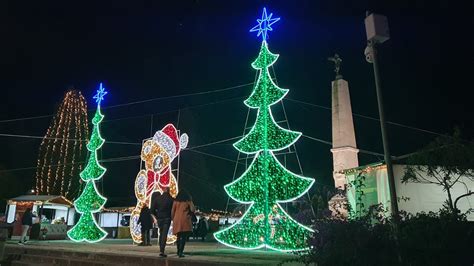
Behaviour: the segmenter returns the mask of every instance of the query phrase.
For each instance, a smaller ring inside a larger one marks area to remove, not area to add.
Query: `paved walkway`
[[[166,253],[169,255],[167,260],[178,262],[183,260],[190,264],[199,264],[204,265],[208,264],[243,265],[276,265],[284,261],[295,257],[295,255],[282,253],[271,250],[240,250],[230,248],[218,243],[200,242],[187,242],[185,250],[186,258],[178,258],[176,254],[176,246],[167,246]],[[90,244],[84,243],[77,243],[67,240],[43,241],[30,241],[26,246],[20,246],[15,242],[10,240],[7,244],[7,252],[11,253],[17,251],[22,251],[22,249],[43,250],[48,252],[49,256],[53,256],[55,251],[60,256],[66,252],[87,253],[99,257],[107,257],[116,260],[120,257],[120,260],[127,261],[158,258],[158,248],[156,245],[149,247],[145,247],[133,245],[130,240],[114,240],[105,240],[99,243]],[[298,265],[293,263],[286,263],[282,265]]]

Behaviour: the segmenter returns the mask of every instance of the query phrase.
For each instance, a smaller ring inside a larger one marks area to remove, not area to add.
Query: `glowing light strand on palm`
[[[81,242],[85,241],[91,243],[101,241],[107,236],[107,232],[100,227],[95,219],[94,214],[100,211],[108,200],[98,192],[95,182],[103,177],[107,169],[100,165],[97,158],[97,150],[101,148],[105,141],[101,136],[99,126],[104,117],[101,112],[100,105],[104,97],[107,93],[100,82],[100,87],[97,93],[94,97],[97,103],[97,107],[96,112],[92,120],[93,130],[89,141],[87,147],[90,153],[87,165],[80,174],[80,177],[86,184],[80,196],[74,201],[74,205],[77,212],[82,215],[76,225],[67,232],[68,237],[75,242]]]
[[[36,173],[36,183],[35,192],[39,195],[61,195],[71,200],[75,198],[80,191],[78,186],[79,174],[83,168],[83,164],[78,162],[84,161],[87,152],[82,140],[88,138],[87,109],[86,101],[79,90],[70,89],[66,94],[48,128],[39,148]],[[79,141],[69,141],[69,139],[78,139]]]
[[[297,132],[282,128],[274,120],[271,110],[271,106],[283,99],[289,90],[279,88],[273,81],[269,73],[269,68],[278,60],[278,55],[269,52],[267,43],[268,31],[272,30],[271,25],[277,22],[280,18],[272,18],[272,14],[268,15],[264,7],[262,18],[257,20],[259,24],[249,31],[258,32],[257,36],[262,36],[262,42],[260,52],[256,60],[252,63],[252,67],[259,72],[259,77],[250,96],[244,102],[249,108],[258,109],[256,122],[250,131],[240,140],[234,144],[235,149],[247,154],[256,154],[248,169],[236,180],[225,186],[225,190],[232,199],[241,203],[250,204],[249,208],[235,224],[214,234],[215,238],[220,242],[231,247],[243,249],[254,249],[265,247],[281,251],[291,251],[307,249],[306,241],[313,230],[297,222],[283,210],[279,203],[290,202],[304,195],[312,186],[314,179],[301,176],[288,171],[272,153],[287,148],[296,142],[302,134]]]

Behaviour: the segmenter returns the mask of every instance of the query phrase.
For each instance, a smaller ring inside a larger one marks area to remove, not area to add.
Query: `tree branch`
[[[474,194],[474,192],[473,191],[469,191],[469,192],[458,197],[456,199],[454,202],[454,207],[456,210],[460,210],[457,208],[457,204],[458,202],[461,198],[469,196]]]

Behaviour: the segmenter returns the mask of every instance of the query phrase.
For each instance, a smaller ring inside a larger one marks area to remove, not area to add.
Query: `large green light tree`
[[[105,238],[107,234],[97,223],[94,216],[94,213],[99,212],[106,203],[106,198],[99,193],[95,184],[96,181],[102,178],[107,169],[100,165],[97,159],[97,150],[101,148],[105,141],[101,136],[99,126],[104,117],[101,112],[100,108],[100,104],[106,92],[100,82],[100,88],[94,97],[97,103],[97,107],[95,115],[92,121],[93,125],[93,130],[87,148],[90,152],[89,160],[86,167],[80,174],[80,178],[86,183],[84,189],[79,197],[75,200],[74,205],[77,212],[81,214],[81,217],[74,227],[67,232],[67,234],[71,240],[78,242],[85,241],[91,243],[99,241]]]
[[[290,251],[306,249],[306,242],[311,233],[311,229],[300,224],[293,219],[283,209],[279,203],[292,201],[300,197],[309,190],[314,182],[314,179],[300,176],[289,171],[278,161],[273,152],[285,149],[297,141],[301,133],[282,128],[274,121],[270,107],[284,98],[288,90],[279,88],[272,80],[268,69],[278,60],[278,55],[270,52],[266,40],[266,31],[264,37],[258,57],[251,66],[259,72],[259,76],[253,91],[248,99],[244,102],[249,108],[258,109],[257,118],[255,124],[248,134],[234,144],[235,149],[247,154],[255,154],[253,161],[247,170],[235,181],[225,186],[225,190],[232,199],[242,203],[251,204],[241,219],[231,226],[214,234],[219,242],[232,247],[246,249],[254,249],[265,247],[282,251]],[[267,22],[264,26],[268,27],[272,24],[271,13],[268,18],[264,9],[264,14]],[[265,21],[263,17],[260,23]]]

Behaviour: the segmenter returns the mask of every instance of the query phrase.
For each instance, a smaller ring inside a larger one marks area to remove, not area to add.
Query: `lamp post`
[[[372,63],[374,72],[376,90],[380,122],[383,146],[384,150],[384,157],[387,168],[387,173],[389,184],[391,206],[392,214],[397,218],[399,212],[398,207],[392,161],[389,146],[386,125],[381,85],[378,64],[376,47],[390,38],[387,18],[384,16],[376,14],[367,14],[365,21],[365,25],[367,37],[367,46],[365,50],[365,54],[367,62]]]

